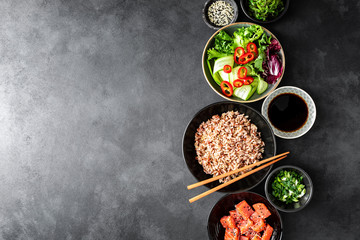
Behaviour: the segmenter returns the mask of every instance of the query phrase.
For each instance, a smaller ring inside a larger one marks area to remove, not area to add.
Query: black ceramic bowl
[[[277,168],[271,172],[267,178],[265,185],[265,193],[267,198],[271,204],[281,211],[288,212],[296,212],[304,208],[310,201],[312,197],[313,193],[313,185],[310,176],[302,169],[298,167],[289,165],[285,165],[278,168]],[[272,194],[272,186],[271,186],[276,176],[281,170],[292,170],[299,174],[303,176],[303,184],[305,185],[306,191],[305,195],[304,196],[300,198],[299,202],[287,204],[281,201],[276,199]]]
[[[217,30],[224,26],[218,26],[213,23],[209,20],[208,14],[208,10],[211,4],[219,0],[208,0],[204,5],[204,7],[202,11],[202,16],[205,23],[211,28]],[[230,24],[236,22],[236,21],[238,17],[238,7],[234,0],[220,0],[225,2],[230,4],[234,10],[234,16],[231,22],[228,23]]]
[[[277,16],[275,18],[269,19],[266,21],[259,20],[254,17],[252,17],[249,11],[249,0],[240,0],[240,5],[244,13],[248,18],[257,23],[263,24],[261,23],[271,23],[276,21],[280,19],[285,14],[288,9],[290,0],[282,0],[284,4],[284,10]]]
[[[222,102],[218,102],[210,105],[200,110],[189,123],[185,131],[183,138],[183,157],[188,168],[195,178],[200,181],[213,177],[204,172],[202,167],[195,158],[196,156],[196,152],[194,144],[195,142],[195,134],[201,123],[208,120],[214,115],[221,115],[221,114],[232,110],[247,115],[251,121],[256,125],[261,133],[261,137],[265,144],[263,159],[271,157],[276,154],[276,146],[275,137],[272,129],[266,119],[258,112],[252,108],[244,104],[227,101]],[[264,179],[271,169],[271,165],[224,188],[220,189],[221,192],[236,192],[249,190],[254,187]],[[206,185],[209,188],[213,188],[220,185],[219,181],[215,181]]]
[[[228,216],[230,211],[235,209],[235,205],[244,200],[251,206],[256,203],[264,203],[271,213],[270,217],[266,218],[266,222],[274,228],[271,240],[280,240],[282,237],[283,230],[281,217],[278,211],[271,205],[267,199],[260,195],[255,193],[249,192],[241,192],[243,193],[230,194],[223,197],[217,202],[211,211],[208,220],[208,234],[210,240],[223,240],[224,238],[225,230],[221,224],[220,219],[224,216]]]

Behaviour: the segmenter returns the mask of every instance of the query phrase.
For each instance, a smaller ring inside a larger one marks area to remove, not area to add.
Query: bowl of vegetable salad
[[[278,168],[274,170],[269,174],[265,183],[265,193],[267,198],[272,205],[278,209],[285,212],[296,212],[302,209],[309,204],[313,194],[313,186],[312,181],[309,175],[302,169],[298,167],[290,165],[286,165]]]
[[[284,74],[285,68],[285,55],[282,47],[279,41],[270,31],[263,27],[252,23],[240,22],[225,26],[213,34],[208,41],[205,46],[202,57],[202,67],[205,78],[211,88],[219,95],[228,100],[245,103],[257,101],[265,97],[273,91],[279,84]]]

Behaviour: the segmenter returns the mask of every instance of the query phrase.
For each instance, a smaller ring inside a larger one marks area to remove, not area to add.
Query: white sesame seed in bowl
[[[211,28],[214,29],[218,29],[222,27],[230,24],[236,22],[238,15],[238,8],[234,0],[208,0],[205,4],[202,13],[204,22]]]

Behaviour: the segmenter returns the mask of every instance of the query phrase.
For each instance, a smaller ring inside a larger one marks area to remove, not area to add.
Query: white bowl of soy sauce
[[[316,107],[314,102],[310,95],[303,90],[299,88],[291,86],[286,86],[277,89],[269,95],[267,96],[262,105],[262,114],[269,122],[276,136],[286,139],[293,139],[302,136],[308,132],[313,125],[316,118]]]

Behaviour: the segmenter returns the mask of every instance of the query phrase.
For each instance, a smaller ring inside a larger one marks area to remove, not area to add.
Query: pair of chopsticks
[[[280,154],[261,161],[255,163],[244,167],[239,169],[234,170],[224,174],[222,174],[218,176],[187,186],[189,190],[206,184],[220,179],[228,176],[245,170],[251,168],[261,165],[261,166],[241,175],[241,176],[235,178],[229,181],[209,190],[190,199],[189,200],[190,204],[191,203],[200,199],[210,194],[231,184],[256,172],[273,164],[285,158],[290,152],[286,152],[281,154]],[[264,163],[268,163],[264,165],[262,165]]]

